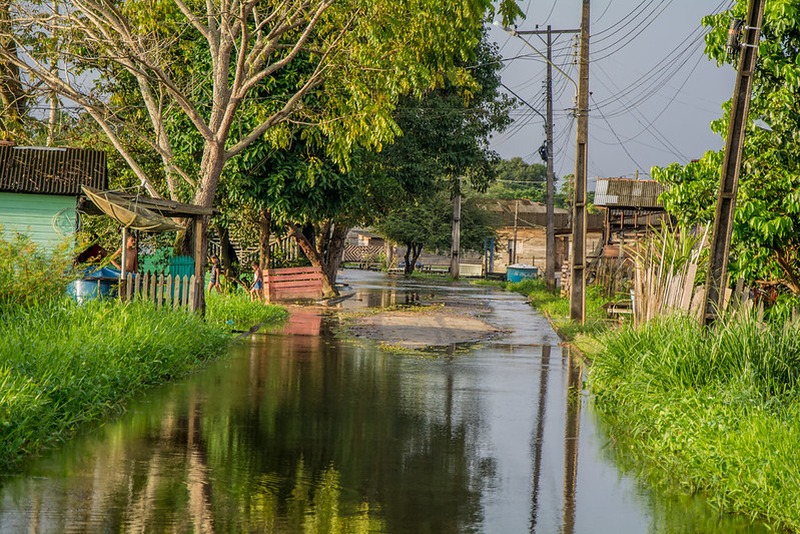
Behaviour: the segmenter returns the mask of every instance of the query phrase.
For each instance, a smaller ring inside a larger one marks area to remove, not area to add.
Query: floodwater
[[[0,479],[0,533],[116,532],[523,533],[697,533],[766,532],[740,518],[721,515],[698,499],[669,499],[643,487],[615,467],[613,453],[582,388],[583,370],[545,321],[517,295],[474,286],[393,279],[377,273],[345,272],[341,279],[357,294],[339,305],[347,309],[409,303],[440,302],[475,309],[511,333],[471,347],[451,347],[431,356],[381,352],[373,341],[339,339],[328,332],[334,320],[309,313],[297,316],[280,332],[254,335],[231,350],[229,355],[186,380],[153,390],[131,404],[127,414],[83,435],[48,456],[32,462],[23,475]]]

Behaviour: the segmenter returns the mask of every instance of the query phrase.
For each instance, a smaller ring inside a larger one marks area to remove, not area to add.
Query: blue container
[[[534,266],[522,264],[515,264],[507,267],[506,276],[506,280],[509,282],[519,282],[526,279],[534,279],[538,277],[538,268]]]
[[[120,272],[112,267],[104,267],[100,268],[86,268],[81,279],[71,282],[67,287],[67,294],[80,303],[90,300],[105,297],[116,297],[119,280]]]

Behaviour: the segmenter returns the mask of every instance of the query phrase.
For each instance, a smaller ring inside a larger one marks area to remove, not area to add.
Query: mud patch
[[[463,343],[474,343],[495,337],[504,333],[504,331],[478,318],[450,311],[445,307],[437,306],[414,311],[393,310],[356,318],[349,328],[350,332],[357,336],[379,341],[386,345],[408,349],[420,349],[453,345]]]

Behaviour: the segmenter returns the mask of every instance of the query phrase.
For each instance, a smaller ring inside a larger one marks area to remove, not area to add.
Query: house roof
[[[640,180],[620,178],[603,178],[597,180],[594,201],[595,206],[618,208],[630,208],[664,210],[663,205],[658,199],[659,195],[666,189],[663,185],[653,180]]]
[[[73,148],[27,147],[0,145],[0,192],[9,192],[76,196],[81,194],[81,186],[86,185],[99,189],[107,189],[106,153],[102,151]]]

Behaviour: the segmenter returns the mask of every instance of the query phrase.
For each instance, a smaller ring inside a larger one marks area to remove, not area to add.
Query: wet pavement
[[[32,462],[23,475],[0,479],[0,532],[201,532],[596,533],[763,532],[743,519],[721,515],[698,499],[668,499],[642,486],[616,468],[612,448],[590,407],[580,362],[562,345],[546,320],[529,307],[520,296],[483,287],[389,277],[379,273],[345,271],[340,279],[356,294],[338,305],[342,310],[435,303],[470,311],[510,333],[478,344],[448,347],[435,354],[383,353],[374,341],[332,336],[335,318],[312,312],[296,314],[282,331],[255,335],[189,379],[153,390],[131,404],[127,415],[84,434],[51,455]]]

